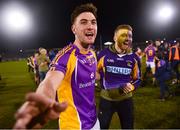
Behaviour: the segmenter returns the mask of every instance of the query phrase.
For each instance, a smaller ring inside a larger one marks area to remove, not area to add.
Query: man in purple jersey
[[[156,59],[158,62],[158,58],[156,56],[156,52],[157,48],[153,45],[153,41],[151,40],[148,41],[148,46],[146,47],[144,51],[146,58],[146,70],[143,76],[143,86],[144,86],[146,82],[145,82],[147,77],[148,76],[146,76],[149,71],[151,71],[153,75],[155,74],[156,64],[155,66]],[[153,76],[153,85],[155,85],[155,79]]]
[[[95,88],[95,78],[97,62],[94,53],[91,49],[96,37],[97,33],[97,23],[96,19],[97,15],[97,8],[92,4],[86,4],[76,7],[71,16],[72,27],[72,31],[75,36],[74,44],[70,44],[61,50],[54,59],[48,72],[45,78],[40,84],[36,92],[31,94],[27,95],[26,101],[16,114],[16,122],[13,129],[42,128],[44,124],[50,120],[59,118],[59,125],[60,129],[98,129],[100,128],[96,113],[95,98],[94,92]],[[58,101],[55,100],[56,94],[57,94]]]
[[[132,129],[133,127],[133,110],[132,91],[136,88],[137,88],[140,83],[140,70],[138,64],[140,61],[139,57],[131,51],[132,37],[132,29],[130,25],[120,25],[115,29],[114,36],[114,41],[115,43],[110,46],[110,47],[103,50],[99,53],[98,58],[98,72],[100,75],[101,86],[102,88],[100,94],[99,114],[98,115],[99,120],[101,129],[108,129],[111,121],[111,119],[114,113],[117,112],[120,119],[121,128],[126,129]]]

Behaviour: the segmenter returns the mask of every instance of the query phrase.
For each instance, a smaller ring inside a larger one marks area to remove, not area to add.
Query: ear
[[[115,43],[117,41],[116,34],[117,33],[114,33],[114,36],[113,39]]]
[[[75,26],[74,23],[71,27],[72,32],[75,34]]]

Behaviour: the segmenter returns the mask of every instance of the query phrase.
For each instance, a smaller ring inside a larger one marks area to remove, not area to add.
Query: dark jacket
[[[171,74],[170,70],[167,69],[166,64],[165,64],[160,67],[158,67],[156,71],[154,77],[155,75],[155,78],[159,81],[165,81],[170,79],[171,78]]]

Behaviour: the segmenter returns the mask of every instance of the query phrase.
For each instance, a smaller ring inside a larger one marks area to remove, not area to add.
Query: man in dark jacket
[[[158,61],[157,65],[157,69],[155,73],[155,75],[154,75],[158,82],[160,87],[160,97],[161,101],[165,101],[165,95],[167,91],[168,95],[169,97],[171,94],[171,93],[168,86],[167,85],[165,81],[169,80],[171,77],[170,71],[167,70],[166,63],[164,60],[159,60],[161,61]]]

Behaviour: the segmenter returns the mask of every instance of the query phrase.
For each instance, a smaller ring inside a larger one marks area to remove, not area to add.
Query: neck
[[[74,43],[78,48],[80,51],[81,52],[85,52],[89,51],[90,47],[88,44],[85,48],[83,45],[83,44],[77,41],[74,41]]]
[[[118,45],[115,43],[115,50],[120,54],[124,54],[126,52],[124,50],[120,49]]]

